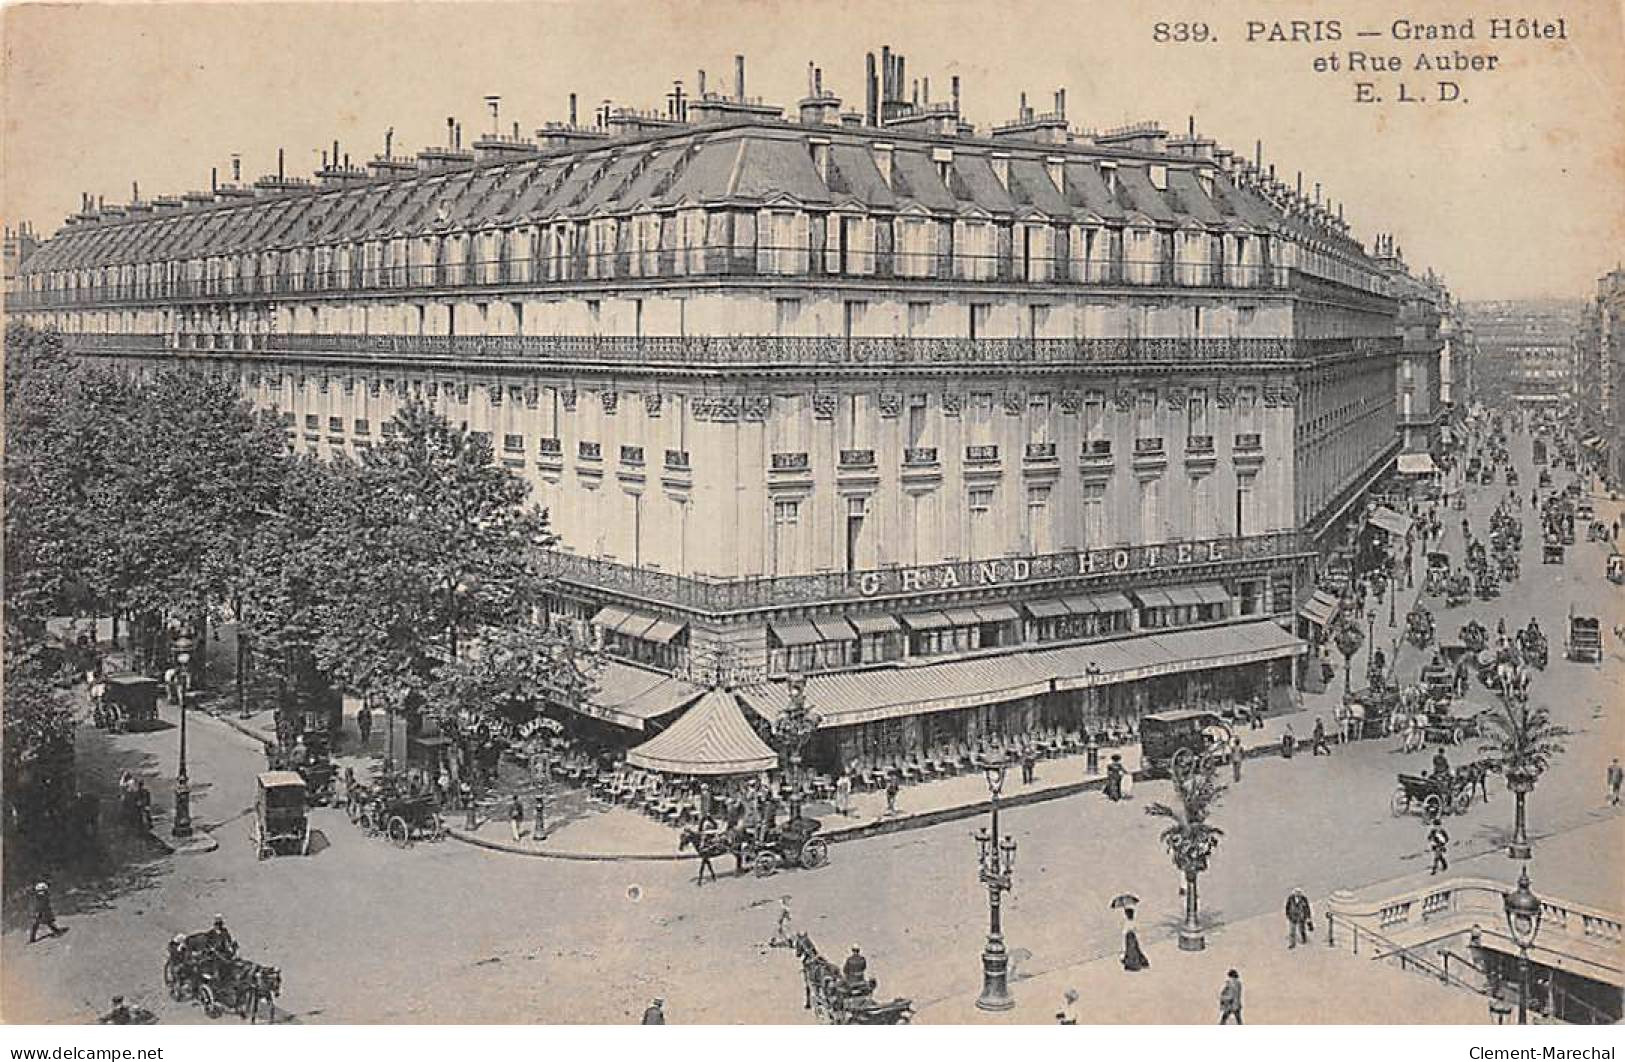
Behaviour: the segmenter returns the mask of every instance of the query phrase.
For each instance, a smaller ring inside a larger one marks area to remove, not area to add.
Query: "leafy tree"
[[[1198,876],[1205,871],[1223,833],[1222,829],[1210,823],[1208,818],[1224,792],[1224,787],[1217,783],[1214,764],[1203,762],[1182,773],[1176,773],[1173,779],[1176,801],[1173,805],[1155,801],[1145,808],[1148,815],[1170,821],[1159,837],[1167,849],[1175,866],[1185,877],[1185,918],[1180,930],[1181,948],[1198,949],[1204,945],[1199,918],[1197,884]]]
[[[432,702],[441,667],[458,658],[465,642],[494,628],[524,623],[541,600],[543,581],[537,562],[538,551],[554,542],[543,513],[525,504],[529,485],[496,462],[487,440],[459,429],[417,402],[400,410],[387,439],[365,452],[342,500],[343,510],[326,545],[333,578],[322,606],[316,657],[321,666],[350,688],[367,691],[392,709],[413,714]],[[446,680],[465,684],[493,680],[475,670],[446,672]]]
[[[1526,859],[1529,846],[1526,831],[1525,805],[1527,796],[1555,757],[1566,751],[1565,739],[1573,734],[1571,730],[1552,721],[1548,707],[1533,704],[1524,697],[1507,697],[1503,695],[1499,704],[1481,717],[1482,739],[1480,751],[1486,753],[1500,766],[1509,789],[1515,796],[1515,823],[1511,845],[1514,855]]]

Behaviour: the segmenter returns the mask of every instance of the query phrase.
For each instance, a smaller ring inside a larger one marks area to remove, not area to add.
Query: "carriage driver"
[[[238,949],[236,942],[226,927],[223,915],[216,913],[212,928],[206,932],[206,944],[210,951],[223,958],[230,959],[236,957]]]
[[[1442,746],[1436,750],[1432,763],[1432,772],[1434,781],[1444,808],[1450,808],[1452,796],[1452,770]]]
[[[854,944],[843,965],[843,977],[845,990],[852,995],[864,995],[872,992],[876,982],[867,977],[867,962],[858,945]]]

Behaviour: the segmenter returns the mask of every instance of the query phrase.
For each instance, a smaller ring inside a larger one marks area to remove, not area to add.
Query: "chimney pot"
[[[706,93],[706,71],[702,68],[697,71],[697,89],[699,97],[703,98]]]
[[[211,167],[211,194],[215,193],[218,189],[217,167]]]
[[[741,54],[735,54],[736,98],[739,102],[743,102],[745,98],[745,57]]]
[[[951,77],[951,98],[954,112],[956,116],[960,113],[960,102],[961,98],[960,87],[960,78],[958,74]]]
[[[930,88],[929,77],[921,78],[922,92],[922,104],[928,107],[930,103]]]
[[[821,97],[823,92],[822,87],[822,75],[821,68],[814,68],[814,95]]]

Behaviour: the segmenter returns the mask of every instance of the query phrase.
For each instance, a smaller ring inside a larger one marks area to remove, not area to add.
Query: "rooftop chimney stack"
[[[455,124],[454,131],[454,149],[460,151],[461,147],[461,133],[460,122]]]
[[[703,98],[706,93],[706,71],[702,68],[697,70],[697,89],[699,97]]]
[[[1063,87],[1056,90],[1055,97],[1055,111],[1058,116],[1064,118],[1066,111],[1066,89]]]
[[[819,97],[823,95],[821,68],[814,67],[814,95]]]
[[[577,123],[577,94],[573,92],[569,94],[569,123],[573,128]]]
[[[916,108],[920,107],[920,88],[919,79],[914,79],[912,83],[911,93],[912,101],[912,106]]]
[[[446,120],[447,136],[447,148],[454,148],[454,134],[456,122],[454,117],[448,116]]]
[[[951,78],[951,100],[954,112],[957,116],[961,113],[960,108],[961,93],[960,92],[960,77],[954,74]]]
[[[930,86],[929,77],[921,78],[922,92],[922,104],[928,108],[930,104]]]
[[[140,201],[138,182],[132,181],[132,203],[139,203]]]
[[[335,167],[338,166],[340,157],[339,143],[338,139],[333,140],[332,157],[332,162]]]
[[[284,149],[279,147],[277,158],[277,177],[279,182],[285,179],[284,164]]]
[[[892,89],[895,70],[894,64],[889,45],[883,45],[881,52],[880,66],[879,107],[877,117],[884,119],[886,107],[892,97]]]
[[[735,54],[735,93],[737,101],[744,102],[745,98],[745,56],[741,54]]]
[[[241,156],[238,154],[232,154],[232,177],[233,183],[238,183],[241,179]]]
[[[218,184],[217,167],[211,167],[211,194],[217,192],[218,188]]]
[[[878,124],[877,119],[878,110],[876,61],[873,51],[866,54],[866,71],[865,84],[866,96],[865,111],[866,123],[871,126]]]
[[[495,137],[499,136],[500,124],[499,120],[501,96],[497,95],[486,95],[484,100],[490,112],[491,122],[491,135]]]
[[[386,129],[384,144],[384,155],[385,159],[392,157],[393,126]]]

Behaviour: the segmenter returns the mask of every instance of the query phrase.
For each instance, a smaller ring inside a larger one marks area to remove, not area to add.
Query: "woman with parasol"
[[[1120,894],[1111,901],[1110,909],[1123,909],[1125,920],[1123,952],[1121,958],[1124,969],[1129,972],[1136,972],[1149,967],[1149,962],[1138,941],[1135,923],[1135,907],[1140,900],[1132,894]]]

